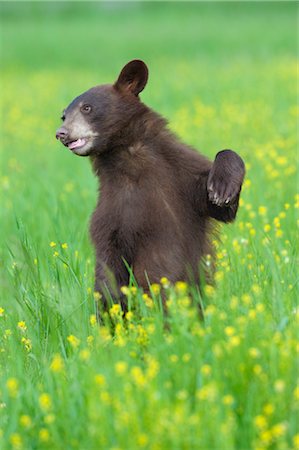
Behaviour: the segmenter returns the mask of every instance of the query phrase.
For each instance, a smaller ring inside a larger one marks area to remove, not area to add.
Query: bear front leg
[[[209,174],[207,182],[208,210],[210,216],[220,221],[226,222],[230,222],[234,220],[237,213],[239,202],[239,198],[245,173],[245,166],[243,161],[238,154],[231,150],[222,150],[217,154]]]

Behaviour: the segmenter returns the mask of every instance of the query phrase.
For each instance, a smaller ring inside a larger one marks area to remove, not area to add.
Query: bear
[[[210,240],[215,220],[227,223],[234,220],[238,210],[239,198],[245,173],[245,164],[238,154],[228,149],[218,152],[213,162],[189,146],[184,144],[169,130],[165,119],[141,102],[139,95],[146,86],[148,79],[148,68],[144,62],[136,59],[127,63],[121,71],[115,83],[93,87],[74,99],[64,111],[62,117],[63,125],[56,131],[56,138],[76,155],[89,156],[95,174],[100,180],[99,198],[90,223],[90,234],[95,250],[96,261],[95,274],[95,290],[101,294],[103,309],[107,308],[111,300],[121,303],[124,310],[128,307],[120,289],[129,283],[130,268],[138,284],[146,293],[149,289],[149,284],[158,282],[165,276],[170,282],[185,281],[200,286],[201,276],[200,264],[204,256],[212,253]]]

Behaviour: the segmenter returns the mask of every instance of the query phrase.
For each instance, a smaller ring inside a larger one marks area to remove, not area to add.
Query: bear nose
[[[56,132],[56,139],[63,141],[67,139],[68,135],[68,131],[64,127],[60,127]]]

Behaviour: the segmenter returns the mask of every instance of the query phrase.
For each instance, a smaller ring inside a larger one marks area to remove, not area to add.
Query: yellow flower
[[[299,386],[297,386],[294,390],[294,398],[297,400],[299,400]]]
[[[256,359],[254,358],[259,358],[261,353],[260,352],[257,348],[255,348],[251,347],[250,349],[249,347],[249,354],[252,358]]]
[[[45,428],[41,428],[39,431],[39,440],[42,442],[48,442],[50,438],[50,436],[49,431]]]
[[[231,336],[235,333],[235,329],[231,326],[226,326],[228,327],[225,327],[224,331],[227,336]]]
[[[230,406],[234,403],[234,399],[232,395],[225,395],[222,400],[222,403],[225,405]]]
[[[130,290],[128,286],[122,286],[120,289],[120,290],[122,293],[123,294],[127,296],[130,295]]]
[[[76,348],[80,345],[80,341],[77,337],[73,335],[69,335],[67,338],[68,342],[70,343],[73,348]]]
[[[120,316],[122,312],[120,304],[116,303],[110,308],[110,310],[109,311],[112,318],[115,318]]]
[[[52,248],[56,246],[56,243],[52,241],[51,241],[49,245],[51,246],[49,247],[53,247]]]
[[[21,434],[16,433],[12,433],[14,434],[11,434],[10,439],[9,438],[11,444],[14,449],[21,449],[22,447],[22,439],[20,435]]]
[[[255,284],[252,285],[252,290],[255,294],[259,294],[261,293],[261,289],[259,285]]]
[[[15,378],[9,378],[6,383],[6,386],[8,390],[10,397],[14,398],[17,396],[18,392],[19,383],[17,379]]]
[[[146,306],[151,309],[153,308],[154,304],[153,300],[151,299],[147,293],[144,293],[142,296],[142,297],[144,301]]]
[[[147,362],[148,366],[146,371],[146,375],[150,380],[155,378],[156,376],[159,372],[160,367],[159,363],[155,358],[151,357],[149,357]]]
[[[264,227],[264,232],[267,233],[271,230],[271,225],[269,224],[265,224]]]
[[[105,386],[106,384],[106,379],[103,374],[98,374],[96,375],[95,375],[94,379],[96,384],[100,386]]]
[[[128,321],[131,321],[134,315],[132,311],[128,311],[125,316]]]
[[[19,321],[17,325],[18,328],[23,332],[24,332],[28,329],[27,328],[25,321]]]
[[[254,423],[257,428],[261,430],[265,429],[267,426],[267,421],[266,417],[262,415],[259,415],[254,418]]]
[[[48,425],[53,423],[55,420],[55,415],[53,414],[47,414],[44,418],[44,420],[45,424],[49,424]]]
[[[159,295],[161,288],[159,284],[157,283],[153,283],[151,286],[151,291],[152,291],[154,295]]]
[[[190,361],[191,357],[191,354],[189,353],[185,353],[182,357],[182,361],[186,363]]]
[[[86,338],[86,341],[88,345],[88,346],[92,346],[94,341],[94,336],[90,335]]]
[[[32,421],[29,415],[22,415],[20,418],[20,425],[25,428],[27,428],[31,427],[32,423]]]
[[[53,254],[53,257],[58,257],[59,256],[59,252],[57,251],[56,250]]]
[[[229,343],[232,347],[236,347],[240,344],[241,340],[239,336],[231,336],[229,340]]]
[[[117,374],[122,375],[126,373],[128,367],[127,363],[123,361],[120,361],[115,364],[115,370]]]
[[[274,410],[274,406],[270,403],[269,403],[265,405],[263,409],[263,412],[267,415],[269,416],[273,414]]]
[[[171,354],[169,358],[170,362],[175,363],[178,361],[178,356],[175,354]]]
[[[294,434],[293,440],[293,444],[295,449],[298,449],[299,447],[299,433],[295,435]]]
[[[63,371],[64,369],[64,363],[63,359],[60,354],[55,354],[50,365],[50,370],[55,373],[58,373]]]
[[[144,387],[146,383],[146,379],[142,370],[139,366],[134,366],[133,368],[132,366],[131,373],[130,371],[133,380],[137,386]]]
[[[286,433],[287,427],[285,423],[281,422],[273,426],[271,430],[272,433],[275,438],[279,438],[283,436]]]
[[[212,297],[215,293],[215,288],[211,285],[209,285],[207,284],[204,289],[206,294],[208,297]]]
[[[282,393],[284,391],[285,387],[285,382],[283,380],[277,379],[279,380],[276,380],[274,384],[274,388],[275,392],[280,393]]]
[[[52,406],[52,401],[50,395],[46,393],[42,393],[39,397],[39,403],[42,410],[46,412],[50,410]]]
[[[102,297],[100,293],[96,291],[93,293],[93,296],[95,301],[99,301],[101,298]]]
[[[0,307],[0,317],[3,317],[4,316],[4,312],[5,312],[4,308]]]
[[[272,435],[270,431],[268,430],[266,430],[261,433],[260,438],[263,444],[268,445],[271,443],[272,439]]]
[[[267,211],[267,207],[263,206],[260,206],[258,209],[258,211],[259,215],[264,216],[266,215]]]
[[[162,277],[160,281],[163,287],[165,288],[169,287],[170,283],[170,282],[167,277]]]
[[[206,376],[210,375],[212,371],[211,366],[207,364],[204,364],[201,368],[201,373]]]
[[[23,337],[22,337],[21,341],[23,344],[25,348],[28,352],[32,349],[32,344],[30,339]]]
[[[186,282],[182,281],[179,281],[175,283],[175,289],[177,293],[181,294],[185,294],[187,292],[188,286]]]
[[[147,435],[143,433],[137,436],[137,443],[139,447],[143,447],[147,445],[149,441],[149,439]]]
[[[89,320],[90,324],[92,327],[96,325],[97,323],[97,319],[95,314],[91,314]]]
[[[62,245],[61,243],[61,247],[64,249],[67,249],[68,248],[68,244],[67,243],[63,243]]]
[[[260,375],[262,373],[262,369],[261,365],[257,364],[253,367],[253,371],[256,375]]]
[[[251,296],[248,294],[243,294],[241,298],[242,298],[242,302],[246,305],[249,305],[251,302]]]
[[[85,361],[85,362],[89,360],[90,358],[90,350],[86,348],[84,349],[82,349],[79,354],[79,357],[81,361]]]

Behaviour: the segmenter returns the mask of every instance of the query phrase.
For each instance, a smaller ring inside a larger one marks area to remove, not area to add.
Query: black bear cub
[[[209,240],[212,218],[226,223],[234,220],[238,209],[239,197],[245,172],[244,162],[233,150],[220,150],[213,162],[181,142],[168,130],[166,121],[139,100],[139,95],[146,85],[148,78],[148,68],[141,60],[133,60],[124,67],[115,83],[93,87],[73,100],[63,113],[63,125],[57,130],[56,137],[75,154],[90,157],[95,173],[100,179],[100,195],[91,220],[90,230],[96,253],[95,290],[101,292],[104,308],[110,293],[114,299],[120,297],[119,288],[129,282],[128,264],[131,268],[138,283],[146,292],[150,283],[158,282],[165,275],[172,283],[181,280],[199,283],[199,265],[202,257],[211,251]]]

